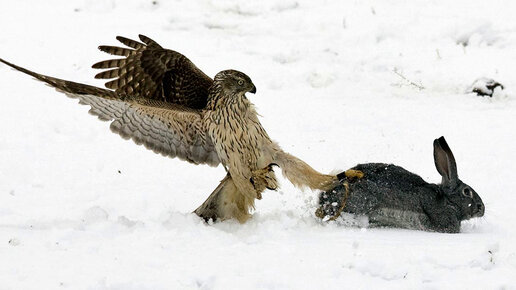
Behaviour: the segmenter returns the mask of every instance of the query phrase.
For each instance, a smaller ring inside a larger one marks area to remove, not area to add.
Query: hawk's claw
[[[277,190],[278,184],[274,174],[273,167],[274,165],[278,166],[277,164],[271,163],[264,168],[253,171],[250,180],[251,183],[259,194],[258,195],[258,199],[262,198],[261,197],[261,193],[266,189],[273,190]]]
[[[364,177],[364,173],[361,171],[359,170],[349,169],[345,171],[338,174],[337,175],[338,180],[341,181],[345,179],[360,179]]]

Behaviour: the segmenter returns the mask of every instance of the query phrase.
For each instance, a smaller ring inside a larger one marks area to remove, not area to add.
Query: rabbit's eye
[[[464,188],[462,192],[464,196],[472,198],[472,190],[470,188],[466,187],[467,188]]]

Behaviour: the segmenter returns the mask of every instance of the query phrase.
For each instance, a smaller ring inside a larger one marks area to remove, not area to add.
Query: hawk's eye
[[[244,83],[244,81],[242,80],[238,80],[238,85],[242,86]]]
[[[472,190],[469,188],[467,187],[463,189],[462,194],[467,197],[472,198]]]

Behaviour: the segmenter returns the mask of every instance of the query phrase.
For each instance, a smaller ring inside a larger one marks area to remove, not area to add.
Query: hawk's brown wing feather
[[[189,59],[176,51],[165,49],[148,37],[140,35],[140,39],[143,43],[119,36],[116,38],[128,48],[109,46],[99,46],[99,49],[110,54],[125,57],[125,58],[107,60],[96,63],[91,67],[101,69],[110,69],[97,74],[94,78],[107,79],[115,79],[106,83],[106,87],[114,90],[118,93],[122,93],[133,96],[156,100],[160,100],[164,102],[178,104],[188,107],[198,109],[204,108],[207,102],[208,90],[214,81],[196,67]]]
[[[112,131],[127,139],[131,139],[138,144],[142,144],[149,149],[164,156],[177,157],[195,164],[207,164],[216,167],[220,162],[213,144],[203,125],[202,118],[202,111],[175,104],[167,103],[162,101],[129,96],[105,89],[55,78],[36,73],[0,59],[0,61],[39,80],[44,82],[70,97],[79,99],[80,103],[91,106],[90,113],[105,121],[112,121],[110,127]]]

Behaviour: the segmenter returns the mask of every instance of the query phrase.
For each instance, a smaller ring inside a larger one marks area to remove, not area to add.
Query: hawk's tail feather
[[[0,58],[0,62],[1,62],[19,71],[29,75],[51,86],[60,91],[67,93],[85,95],[93,95],[109,99],[117,98],[115,92],[105,89],[93,86],[60,79],[40,74],[29,70],[9,62],[5,60]]]
[[[249,198],[238,190],[228,172],[225,178],[221,181],[219,185],[211,194],[205,202],[193,212],[208,222],[211,218],[212,221],[223,220],[233,218],[237,219],[240,223],[243,223],[251,217],[250,210],[254,208],[254,198]]]
[[[314,169],[305,162],[290,154],[285,152],[280,149],[275,154],[275,161],[282,170],[284,176],[295,186],[299,188],[308,187],[313,190],[318,189],[323,190],[327,190],[333,187],[338,180],[335,175],[329,175],[320,173]]]

